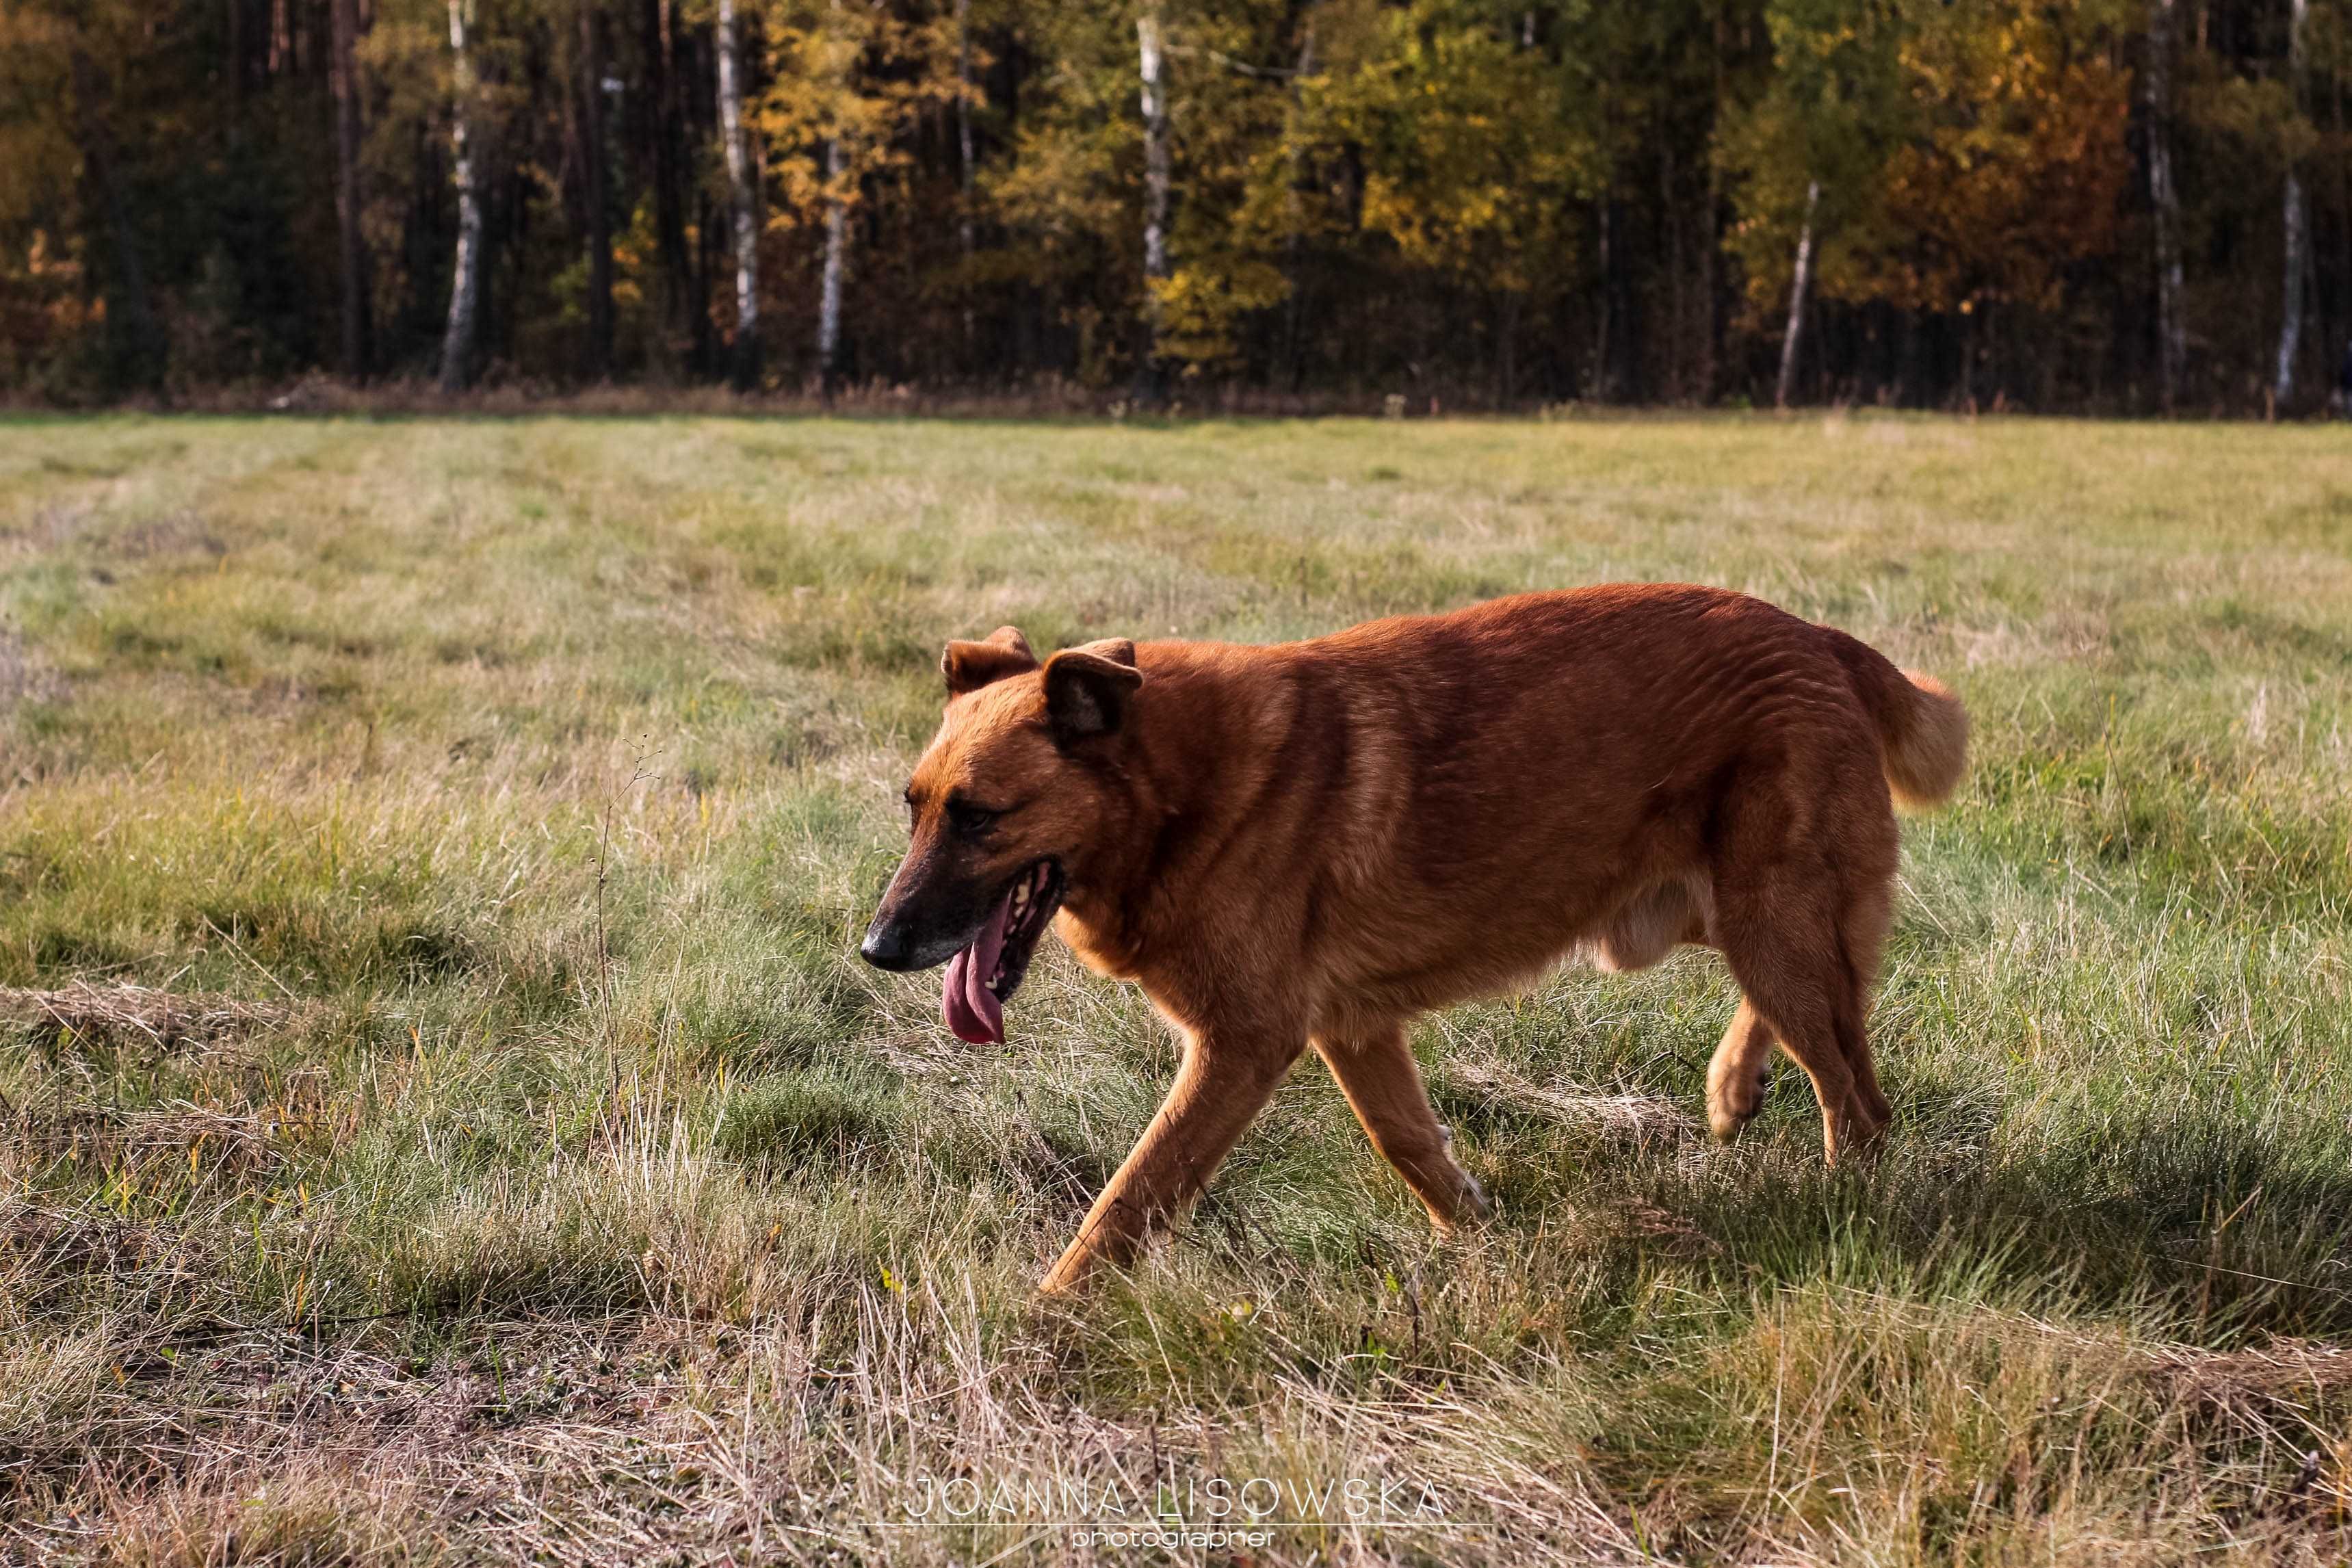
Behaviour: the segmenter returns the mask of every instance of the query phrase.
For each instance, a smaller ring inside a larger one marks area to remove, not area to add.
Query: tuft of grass
[[[703,418],[0,420],[0,1558],[121,1563],[1110,1560],[1070,1522],[1235,1524],[1276,1495],[1258,1562],[2320,1563],[2352,1557],[2352,455],[2327,430],[1852,416],[1842,419],[1093,425]],[[1740,1145],[1710,1146],[1696,1118],[1706,1060],[1731,1007],[1720,966],[1694,952],[1636,977],[1572,973],[1424,1022],[1417,1040],[1435,1099],[1501,1211],[1492,1226],[1441,1247],[1317,1068],[1303,1067],[1173,1238],[1089,1300],[1047,1307],[1029,1289],[1155,1108],[1174,1049],[1144,1001],[1045,950],[998,1051],[973,1052],[938,1026],[935,980],[865,970],[854,944],[901,842],[896,786],[937,716],[937,647],[1010,620],[1045,647],[1107,635],[1282,638],[1520,589],[1625,577],[1717,582],[1841,625],[1961,689],[1976,721],[1972,770],[1951,809],[1911,823],[1875,1033],[1896,1127],[1874,1170],[1825,1172],[1801,1077],[1783,1071]]]

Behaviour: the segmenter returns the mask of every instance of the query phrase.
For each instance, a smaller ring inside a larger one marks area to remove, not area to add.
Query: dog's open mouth
[[[1000,900],[975,941],[950,959],[943,984],[943,1020],[961,1039],[972,1044],[1003,1042],[1003,1005],[1021,984],[1038,941],[1058,908],[1064,890],[1063,875],[1052,860],[1040,860],[1021,872]]]

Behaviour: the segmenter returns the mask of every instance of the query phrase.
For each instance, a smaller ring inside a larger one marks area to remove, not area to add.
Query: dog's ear
[[[962,695],[1001,679],[1036,669],[1038,662],[1023,633],[1009,625],[999,628],[984,641],[956,640],[947,643],[941,660],[941,670],[950,696]]]
[[[1134,643],[1126,639],[1107,639],[1056,652],[1045,664],[1045,686],[1048,726],[1057,744],[1066,747],[1095,737],[1116,733],[1123,725],[1131,697],[1145,679],[1137,666]]]

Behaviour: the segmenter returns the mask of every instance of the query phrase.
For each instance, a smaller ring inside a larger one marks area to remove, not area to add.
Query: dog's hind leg
[[[1719,879],[1717,942],[1744,994],[1743,1014],[1751,1012],[1809,1075],[1822,1113],[1825,1158],[1832,1163],[1873,1141],[1886,1119],[1869,1063],[1864,1022],[1866,997],[1849,960],[1830,889],[1828,867],[1809,874],[1785,869],[1759,887],[1729,875]],[[1742,1040],[1732,1067],[1754,1048],[1759,1031],[1750,1031]]]
[[[1481,1185],[1452,1157],[1450,1131],[1436,1119],[1402,1025],[1391,1024],[1357,1030],[1318,1033],[1315,1047],[1344,1092],[1377,1151],[1389,1161],[1423,1203],[1438,1229],[1449,1232],[1459,1224],[1487,1217],[1491,1207]]]
[[[1839,923],[1848,976],[1847,995],[1842,1013],[1840,1040],[1854,1077],[1856,1099],[1874,1131],[1891,1120],[1891,1108],[1878,1082],[1867,1024],[1885,939],[1892,916],[1891,888],[1885,880],[1867,881],[1862,893],[1851,898]]]

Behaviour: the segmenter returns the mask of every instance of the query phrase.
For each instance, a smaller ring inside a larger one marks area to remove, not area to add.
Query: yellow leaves
[[[1231,333],[1242,315],[1279,303],[1288,293],[1288,281],[1277,268],[1264,261],[1230,257],[1180,266],[1168,277],[1149,285],[1159,313],[1160,347],[1163,354],[1188,364],[1208,366],[1231,359],[1237,351]]]
[[[1901,32],[1841,60],[1809,97],[1785,80],[1726,135],[1725,165],[1741,176],[1742,219],[1727,242],[1744,262],[1753,302],[1769,311],[1784,295],[1801,193],[1809,177],[1822,180],[1824,215],[1816,283],[1822,296],[1943,311],[2000,299],[2041,303],[2053,297],[2066,264],[2112,249],[2121,191],[2127,175],[2128,79],[2098,42],[2105,24],[2084,5],[2029,5],[2021,0],[1977,0],[1977,4],[1910,6],[1901,13]],[[1784,58],[1814,58],[1811,45],[1775,27]]]
[[[983,176],[983,187],[999,214],[1011,225],[1051,240],[1115,232],[1128,224],[1128,205],[1118,184],[1118,157],[1137,140],[1131,127],[1112,120],[1085,131],[1025,128],[1017,142],[1018,156]]]
[[[767,169],[782,200],[771,224],[781,228],[834,205],[856,205],[869,178],[910,161],[903,132],[918,115],[972,93],[956,75],[953,26],[942,16],[911,23],[879,8],[858,5],[786,7],[770,31],[768,90],[747,108],[746,119],[767,154]],[[830,168],[825,155],[828,143],[835,151]]]
[[[1299,84],[1308,142],[1361,147],[1367,163],[1360,204],[1361,228],[1391,240],[1409,263],[1504,288],[1527,288],[1534,266],[1564,266],[1571,253],[1560,215],[1591,184],[1598,146],[1559,68],[1450,0],[1418,0],[1407,9],[1386,12],[1346,67]]]
[[[2128,109],[2128,81],[2103,53],[2068,40],[2064,13],[2001,5],[1975,29],[1958,17],[1927,28],[1906,58],[1934,61],[1938,95],[1927,133],[1897,154],[1887,168],[1887,218],[1899,230],[1907,230],[1928,262],[1896,302],[1936,309],[1969,309],[1982,297],[2042,301],[2057,288],[2061,266],[2112,248],[2118,196],[2129,172],[2124,136]]]

